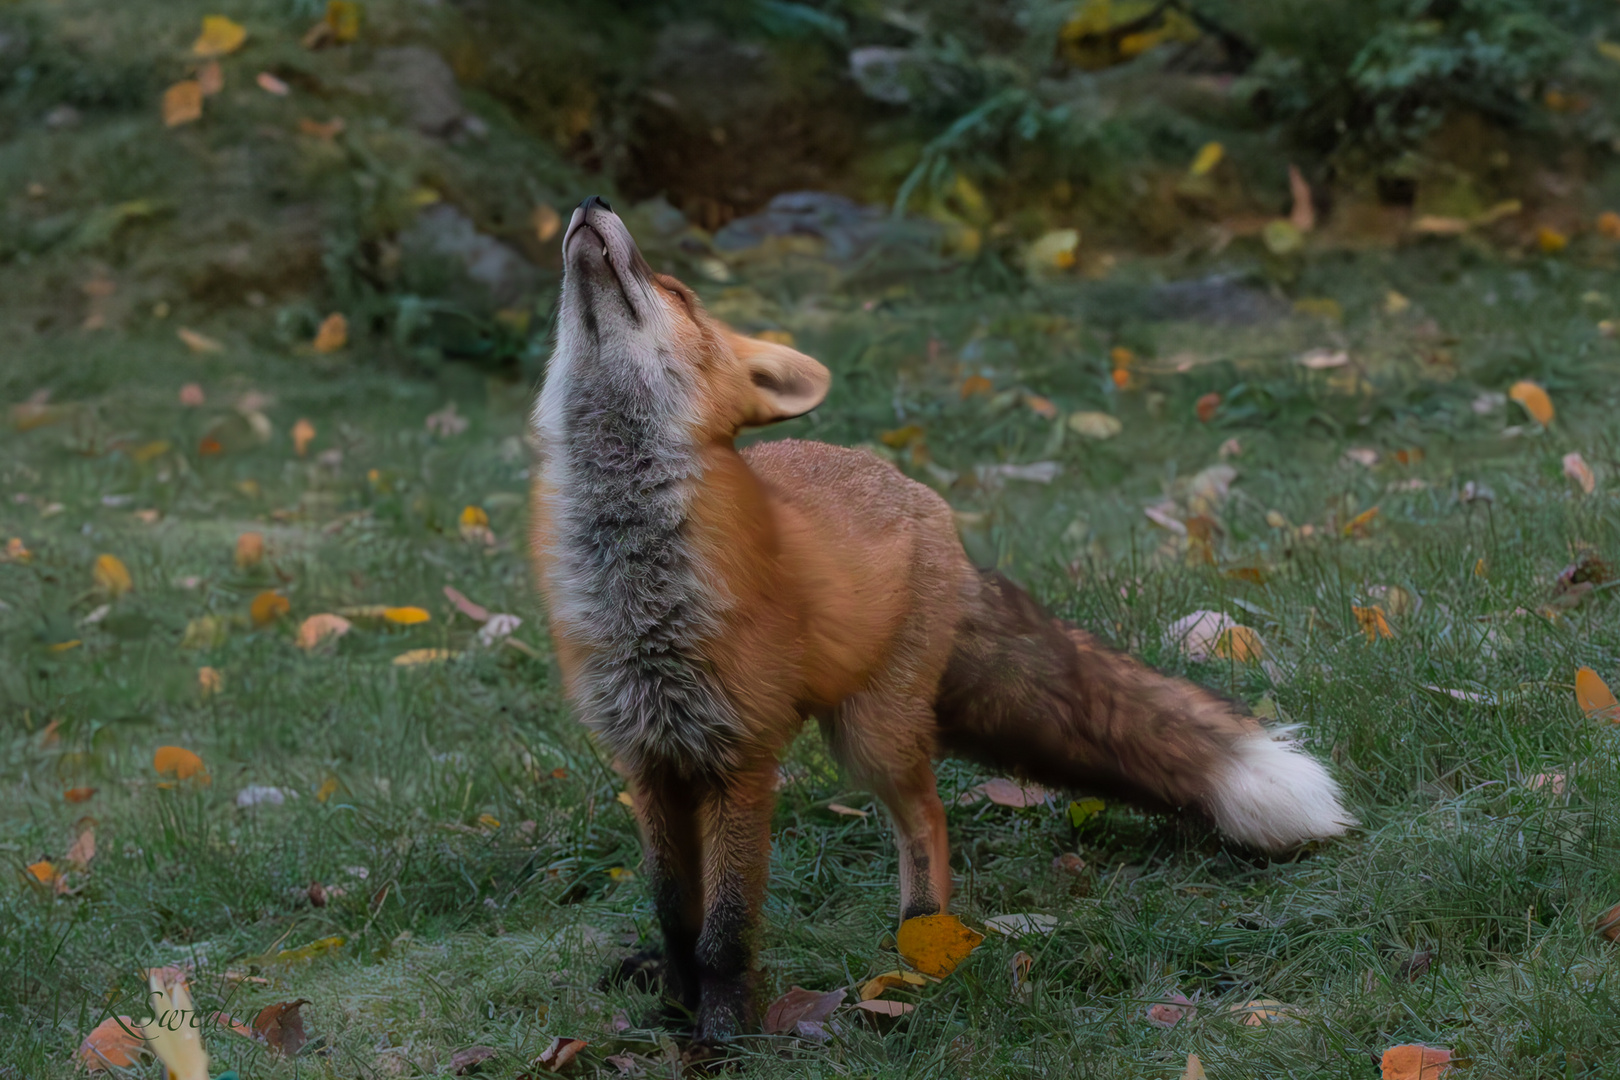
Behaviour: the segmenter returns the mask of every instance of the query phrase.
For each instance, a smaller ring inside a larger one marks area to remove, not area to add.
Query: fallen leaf
[[[176,332],[181,341],[195,354],[224,352],[225,346],[219,341],[186,327],[179,327]],[[182,404],[203,404],[201,389],[197,389],[197,398],[194,403],[186,400],[186,390],[182,389]]]
[[[1424,1046],[1417,1044],[1407,1044],[1387,1049],[1382,1056],[1381,1063],[1382,1080],[1433,1080],[1444,1075],[1451,1067],[1451,1053],[1449,1049]]]
[[[251,1027],[243,1021],[224,1012],[216,1011],[210,1015],[209,1019],[212,1024],[225,1028],[240,1036],[250,1039],[256,1038],[255,1033]],[[231,978],[237,973],[228,973],[226,978]]]
[[[1276,219],[1267,223],[1261,230],[1261,240],[1268,251],[1277,256],[1286,256],[1302,250],[1304,243],[1303,235],[1290,220]]]
[[[430,621],[432,615],[423,608],[412,606],[386,607],[381,614],[386,621],[401,625],[413,625]]]
[[[494,1048],[486,1046],[473,1046],[457,1052],[451,1058],[450,1065],[455,1075],[462,1076],[476,1072],[481,1064],[496,1057],[498,1052]]]
[[[1103,799],[1092,797],[1087,797],[1082,799],[1073,801],[1069,804],[1067,815],[1072,827],[1079,828],[1107,807]]]
[[[570,1064],[581,1050],[589,1044],[585,1041],[577,1038],[555,1037],[547,1049],[538,1057],[532,1061],[531,1065],[553,1072],[560,1072]]]
[[[1265,653],[1264,643],[1259,634],[1249,627],[1238,625],[1231,627],[1220,634],[1215,643],[1213,653],[1215,657],[1242,663],[1256,662],[1262,659]]]
[[[320,324],[312,346],[315,352],[324,354],[338,351],[348,343],[348,326],[346,318],[342,313],[331,313]]]
[[[281,964],[306,963],[342,948],[347,939],[339,934],[319,939],[303,946],[292,949],[280,951],[259,961]]]
[[[316,436],[316,429],[310,421],[301,418],[293,426],[291,431],[295,452],[298,457],[305,457],[309,446]]]
[[[531,222],[534,228],[536,237],[540,243],[548,243],[561,229],[561,219],[556,209],[549,205],[542,203],[536,207],[531,216]]]
[[[1575,674],[1575,691],[1578,705],[1589,718],[1616,723],[1620,723],[1620,703],[1608,686],[1594,670],[1588,667],[1581,667]]]
[[[87,801],[100,791],[95,787],[75,787],[64,791],[63,796],[67,802],[76,804]]]
[[[1240,1005],[1233,1005],[1228,1012],[1240,1019],[1245,1026],[1259,1027],[1269,1022],[1293,1018],[1294,1009],[1272,999],[1255,999]]]
[[[1197,610],[1170,624],[1164,632],[1162,639],[1166,648],[1181,650],[1191,661],[1204,662],[1217,655],[1216,650],[1223,637],[1239,625],[1224,614],[1209,610]]]
[[[1508,393],[1510,399],[1520,404],[1536,423],[1546,426],[1551,423],[1555,415],[1554,407],[1546,391],[1538,384],[1528,381],[1520,381],[1513,384]]]
[[[216,95],[224,89],[224,77],[222,68],[217,60],[209,60],[198,69],[197,80],[202,93],[206,97]]]
[[[346,121],[341,117],[335,117],[323,123],[308,117],[301,117],[298,122],[299,131],[327,143],[331,142],[346,129]],[[324,329],[331,317],[321,323]],[[333,351],[331,350],[316,350],[320,351]]]
[[[162,113],[165,126],[176,127],[199,120],[202,116],[203,94],[201,85],[196,79],[179,81],[172,85],[165,91],[162,101]]]
[[[1066,852],[1054,858],[1052,867],[1055,872],[1077,877],[1083,874],[1087,866],[1086,861],[1076,853]]]
[[[1189,168],[1189,173],[1194,176],[1205,176],[1214,170],[1224,157],[1224,146],[1219,142],[1211,141],[1202,146],[1193,160]]]
[[[912,1012],[916,1007],[912,1004],[904,1002],[878,999],[855,1002],[852,1007],[874,1015],[895,1018]]]
[[[1429,950],[1416,951],[1411,957],[1401,963],[1399,970],[1401,975],[1410,982],[1414,982],[1420,979],[1430,970],[1435,954]]]
[[[468,420],[458,414],[456,404],[452,401],[439,410],[427,416],[425,420],[426,427],[429,432],[441,437],[451,437],[465,432],[469,424]]]
[[[129,593],[133,587],[132,578],[125,564],[116,556],[109,554],[102,554],[97,557],[93,566],[92,575],[95,585],[104,593],[115,599]]]
[[[1004,936],[1046,935],[1052,933],[1056,928],[1058,921],[1055,916],[1036,913],[1020,913],[993,916],[985,920],[986,928]]]
[[[1382,608],[1377,605],[1362,607],[1352,605],[1352,612],[1362,632],[1369,643],[1382,638],[1392,638],[1393,634]]]
[[[827,806],[828,811],[844,816],[855,817],[864,820],[869,816],[869,811],[851,807],[835,802],[830,802]]]
[[[1207,1075],[1201,1063],[1199,1056],[1195,1053],[1189,1053],[1185,1069],[1181,1080],[1207,1080]]]
[[[1561,231],[1548,226],[1542,226],[1537,229],[1536,238],[1539,249],[1545,254],[1555,254],[1563,250],[1569,244],[1569,237]]]
[[[1021,999],[1027,999],[1030,989],[1029,977],[1034,963],[1034,958],[1026,952],[1020,951],[1015,954],[1010,963],[1011,983],[1011,990],[1014,996]]]
[[[269,72],[259,72],[255,80],[257,85],[266,92],[279,97],[285,97],[291,92],[288,84]]]
[[[1193,1002],[1179,991],[1170,995],[1167,1001],[1156,1003],[1147,1009],[1147,1018],[1150,1024],[1164,1028],[1172,1028],[1183,1019],[1196,1016],[1197,1010]]]
[[[909,424],[899,428],[885,431],[879,434],[879,440],[886,446],[896,449],[903,449],[921,441],[925,434],[924,429],[918,424]]]
[[[1210,422],[1216,414],[1221,404],[1222,399],[1219,393],[1210,392],[1203,395],[1198,399],[1195,405],[1195,412],[1198,419],[1202,422]]]
[[[263,627],[271,624],[290,613],[290,602],[288,598],[272,590],[265,590],[256,595],[250,606],[250,617],[254,626]]]
[[[897,934],[897,948],[900,955],[907,963],[924,974],[939,978],[949,975],[984,940],[983,935],[971,929],[954,916],[944,914],[912,917],[903,922]]]
[[[985,798],[997,805],[1020,809],[1043,805],[1049,797],[1048,792],[1040,785],[1003,778],[997,778],[972,787],[965,795],[963,801],[969,803]]]
[[[1375,506],[1357,514],[1344,524],[1340,532],[1345,536],[1365,535],[1370,525],[1380,515],[1380,508]]]
[[[1113,438],[1123,432],[1123,423],[1114,415],[1098,411],[1081,411],[1070,415],[1067,422],[1070,429],[1085,438],[1101,441]]]
[[[32,558],[32,554],[20,537],[11,537],[7,542],[3,554],[0,554],[0,562],[29,563]]]
[[[1411,302],[1409,298],[1394,290],[1388,290],[1385,295],[1384,308],[1385,313],[1391,315],[1398,315],[1409,309]]]
[[[361,24],[361,9],[359,4],[353,0],[328,0],[324,21],[331,29],[333,40],[340,45],[354,42],[358,38]]]
[[[395,657],[392,661],[393,666],[412,666],[445,661],[450,659],[456,654],[449,649],[439,648],[425,648],[409,650]]]
[[[82,830],[66,855],[66,862],[83,870],[88,868],[96,853],[96,842],[94,825],[89,825]]]
[[[318,802],[323,804],[339,789],[339,780],[334,776],[328,776],[316,791],[315,796]]]
[[[1318,347],[1299,356],[1295,362],[1300,366],[1312,370],[1327,370],[1343,367],[1349,364],[1350,358],[1348,351],[1341,349],[1337,350]]]
[[[1289,184],[1292,202],[1289,220],[1293,227],[1302,233],[1310,233],[1314,228],[1316,219],[1310,186],[1296,166],[1291,163],[1288,167]]]
[[[55,864],[47,860],[41,860],[26,866],[26,871],[38,882],[42,884],[51,884],[59,878],[59,872]]]
[[[789,1034],[794,1032],[801,1021],[816,1023],[826,1020],[845,999],[847,990],[841,989],[825,992],[811,991],[795,986],[768,1006],[763,1028],[767,1034]]]
[[[138,1065],[144,1050],[144,1038],[134,1033],[140,1030],[129,1016],[110,1017],[99,1024],[87,1035],[74,1055],[75,1062],[85,1067],[87,1071],[105,1071],[114,1067],[121,1068]]]
[[[925,977],[914,972],[896,970],[880,974],[869,979],[861,985],[859,992],[859,1000],[869,1000],[879,997],[889,989],[909,987],[925,987],[928,981]]]
[[[264,558],[264,539],[262,534],[257,532],[243,532],[237,539],[235,551],[235,562],[238,568],[245,569],[258,565]]]
[[[294,1056],[307,1043],[307,1037],[301,1012],[302,1005],[307,1004],[307,999],[298,999],[294,1001],[277,1003],[266,1006],[256,1016],[252,1024],[253,1031],[273,1049],[286,1056]]]
[[[1595,489],[1595,477],[1592,470],[1579,452],[1570,452],[1562,458],[1562,467],[1564,475],[1579,486],[1584,494],[1592,494]]]
[[[190,750],[175,746],[161,746],[154,752],[153,768],[159,775],[172,777],[177,780],[185,780],[195,778],[206,780],[208,774],[201,758]]]
[[[329,640],[333,640],[346,634],[352,627],[352,623],[338,614],[322,613],[308,617],[300,624],[295,641],[298,648],[309,651]]]
[[[201,1040],[200,1026],[187,1021],[195,1015],[184,973],[179,968],[149,968],[148,975],[148,1006],[152,1011],[152,1021],[141,1027],[149,1045],[166,1067],[167,1080],[209,1080],[208,1057]]]
[[[1056,405],[1049,399],[1041,395],[1024,394],[1024,405],[1037,415],[1044,419],[1056,419],[1059,411]]]
[[[444,594],[460,612],[476,622],[487,622],[492,614],[487,609],[473,602],[452,586],[447,585],[442,588]]]
[[[192,54],[202,57],[215,57],[227,55],[236,51],[242,46],[248,36],[245,28],[227,17],[219,15],[203,16],[201,33],[192,46]]]
[[[510,638],[523,622],[521,617],[505,613],[496,613],[481,627],[476,636],[478,643],[484,647],[492,647]],[[513,639],[508,643],[523,650],[527,648],[522,642]]]
[[[1032,271],[1061,271],[1073,268],[1077,261],[1077,253],[1081,240],[1080,232],[1073,228],[1050,230],[1032,242],[1025,251],[1025,266]]]

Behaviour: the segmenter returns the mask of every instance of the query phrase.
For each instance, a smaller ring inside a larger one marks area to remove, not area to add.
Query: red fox
[[[725,1041],[751,1025],[754,940],[767,879],[778,755],[813,716],[839,762],[889,809],[900,846],[900,917],[944,912],[952,886],[945,816],[931,764],[938,755],[959,755],[1050,785],[1112,794],[1146,807],[1199,811],[1231,838],[1271,851],[1342,833],[1354,824],[1326,770],[1292,744],[1274,739],[1238,705],[1193,684],[1163,675],[1047,613],[1010,581],[969,563],[945,499],[868,452],[791,439],[736,449],[739,430],[801,416],[828,393],[829,370],[791,347],[742,336],[706,314],[690,288],[651,269],[610,205],[594,196],[577,207],[565,233],[558,338],[531,421],[539,454],[532,490],[532,554],[567,692],[579,716],[629,779],[644,840],[645,874],[665,941],[665,994],[695,1015],[699,1042]]]

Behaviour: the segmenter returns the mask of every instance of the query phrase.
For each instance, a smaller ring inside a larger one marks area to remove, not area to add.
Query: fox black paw
[[[600,980],[599,989],[606,989],[624,987],[644,991],[655,991],[666,983],[668,963],[662,949],[644,949],[625,957]]]

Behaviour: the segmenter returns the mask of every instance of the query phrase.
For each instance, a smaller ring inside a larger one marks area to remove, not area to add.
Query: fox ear
[[[787,346],[737,335],[732,344],[748,375],[752,393],[744,408],[743,426],[760,426],[800,416],[812,410],[824,400],[830,387],[830,371],[816,360]]]

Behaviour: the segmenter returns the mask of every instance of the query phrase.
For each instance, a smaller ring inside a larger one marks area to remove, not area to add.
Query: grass
[[[916,422],[978,558],[1008,565],[1052,606],[1117,643],[1274,712],[1334,766],[1363,825],[1353,837],[1285,862],[1254,860],[1200,829],[1112,806],[1077,831],[1056,807],[950,806],[961,916],[1046,912],[1060,920],[1050,937],[989,941],[947,981],[911,996],[918,1011],[882,1028],[847,1019],[830,1045],[751,1039],[734,1051],[741,1076],[1179,1076],[1191,1051],[1217,1076],[1369,1076],[1387,1045],[1433,1041],[1472,1059],[1476,1075],[1608,1076],[1616,1046],[1613,947],[1594,933],[1595,918],[1620,898],[1620,796],[1612,732],[1579,715],[1571,688],[1579,664],[1613,677],[1620,643],[1607,590],[1552,618],[1539,614],[1578,547],[1615,553],[1615,348],[1594,327],[1615,301],[1601,265],[1485,262],[1442,247],[1320,263],[1293,290],[1341,302],[1343,326],[1296,314],[1257,330],[1177,323],[1142,315],[1155,265],[1126,264],[1107,283],[975,292],[966,276],[808,287],[790,264],[706,289],[711,304],[753,329],[785,328],[834,368],[837,390],[817,415],[776,432],[856,444]],[[61,422],[0,435],[0,534],[22,538],[32,559],[0,564],[0,859],[0,1076],[68,1077],[73,1047],[110,1008],[139,1015],[140,968],[191,961],[199,1005],[249,1016],[266,1003],[303,997],[316,1047],[289,1061],[223,1031],[207,1037],[216,1062],[254,1078],[447,1075],[456,1049],[489,1044],[507,1076],[561,1034],[590,1040],[578,1072],[615,1076],[605,1056],[629,1052],[649,1075],[672,1074],[669,1034],[638,1027],[650,999],[597,985],[612,959],[654,934],[633,825],[613,777],[562,703],[523,557],[526,382],[452,366],[425,372],[356,346],[332,359],[290,354],[225,321],[226,353],[189,354],[162,322],[125,332],[45,334],[25,343],[0,374],[0,396],[15,403],[48,388]],[[892,966],[897,870],[886,824],[828,812],[829,801],[867,808],[808,734],[786,761],[761,962],[767,989],[844,987]],[[1242,444],[1211,566],[1192,564],[1140,508],[1186,489],[1230,437]],[[1167,624],[1197,608],[1222,609],[1265,636],[1271,665],[1191,664],[1161,641]],[[291,637],[303,616],[360,604],[420,604],[434,617],[418,627],[361,625],[325,653],[300,653]],[[1107,443],[1065,436],[1006,392],[1028,389],[1072,409],[1112,410],[1125,430]],[[1547,384],[1561,413],[1546,431],[1524,426],[1513,405],[1479,416],[1471,401],[1519,376]],[[95,817],[98,855],[63,897],[25,877],[26,864],[63,856],[83,815]],[[443,585],[524,620],[517,647],[480,648]],[[1383,584],[1423,601],[1370,643],[1352,614]],[[973,466],[1041,458],[1063,464],[1053,484],[972,485]],[[162,786],[150,762],[163,744],[200,753],[212,783]],[[1291,363],[1303,346],[1348,343],[1367,385]],[[101,552],[125,561],[135,585],[102,616],[90,566]],[[1166,1031],[1146,1022],[1147,1005],[1178,991],[1198,1000],[1198,1015]],[[249,390],[269,395],[270,439],[257,443],[231,407]],[[1226,1010],[1258,997],[1285,1002],[1296,1019],[1246,1028]],[[1107,350],[1128,340],[1140,356],[1137,389],[1111,389]],[[248,603],[265,588],[289,598],[291,618],[253,629]],[[1559,471],[1571,449],[1598,470],[1599,492],[1582,498]],[[456,524],[464,505],[485,507],[498,545],[468,543]],[[457,436],[429,433],[424,418],[453,400],[471,425]],[[233,544],[248,529],[266,535],[265,564],[238,569]],[[201,649],[182,646],[188,623],[212,614],[229,632]],[[1035,957],[1029,1000],[1014,996],[1008,966],[1019,949]],[[986,776],[951,762],[939,774],[948,801]],[[446,663],[398,668],[390,659],[412,647],[455,650]],[[336,934],[344,946],[302,963],[275,955]],[[285,805],[237,806],[248,785],[282,788]],[[307,458],[295,456],[288,431],[302,417],[318,431]],[[1053,857],[1073,850],[1088,864],[1078,877],[1053,872]],[[1384,451],[1373,469],[1341,460],[1350,445]],[[1193,400],[1223,394],[1222,413],[1200,424]],[[1465,481],[1489,485],[1494,502],[1460,502]],[[884,449],[927,480],[922,451]],[[991,394],[961,397],[968,373],[991,379]],[[1382,310],[1391,286],[1414,301],[1400,316]],[[1342,535],[1352,516],[1376,505],[1366,534]],[[177,403],[187,381],[208,393],[200,409]],[[1492,695],[1493,704],[1454,700],[1434,686]],[[1541,773],[1566,775],[1561,794],[1527,783]],[[221,435],[223,454],[198,455],[205,431]],[[202,666],[221,673],[217,693],[198,688]],[[86,785],[98,794],[71,806],[62,791]],[[334,895],[322,908],[307,899],[316,880]],[[1264,585],[1223,573],[1263,569]]]

